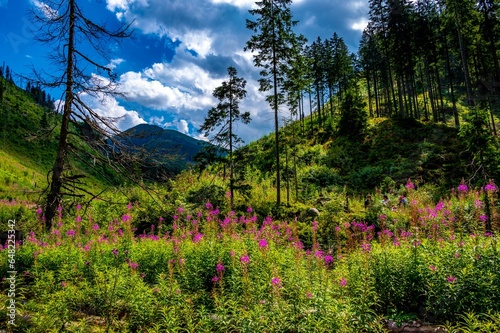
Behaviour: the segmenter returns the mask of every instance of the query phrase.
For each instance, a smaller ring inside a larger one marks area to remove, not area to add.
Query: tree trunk
[[[74,97],[73,92],[74,45],[75,4],[75,0],[70,0],[69,3],[70,8],[68,46],[66,73],[65,102],[63,111],[61,127],[56,158],[52,169],[52,173],[50,189],[47,199],[45,210],[46,227],[49,231],[52,226],[56,211],[61,204],[61,192],[64,180],[63,177],[68,150],[68,138],[70,117],[72,112],[72,106]]]

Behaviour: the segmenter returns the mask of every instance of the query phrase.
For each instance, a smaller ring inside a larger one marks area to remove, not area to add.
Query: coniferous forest
[[[275,131],[245,144],[238,125],[252,123],[252,114],[240,106],[247,96],[248,82],[239,69],[228,63],[225,79],[213,91],[214,102],[199,129],[209,142],[196,140],[181,133],[145,124],[120,132],[112,119],[100,115],[82,96],[119,96],[115,89],[116,76],[107,65],[104,45],[132,37],[131,25],[123,24],[113,29],[93,22],[91,13],[82,11],[77,0],[50,0],[58,11],[48,15],[34,12],[33,21],[39,27],[37,41],[53,48],[54,64],[49,78],[36,69],[30,78],[4,64],[0,69],[0,277],[0,330],[12,332],[500,332],[500,202],[498,184],[500,180],[500,64],[500,2],[495,0],[368,0],[369,20],[355,53],[334,30],[329,38],[305,39],[293,14],[291,0],[258,1],[243,24],[252,33],[241,51],[252,52],[252,62],[260,74],[259,89],[267,104]],[[58,103],[50,95],[56,88],[64,93]],[[105,79],[97,81],[87,68],[95,68]]]

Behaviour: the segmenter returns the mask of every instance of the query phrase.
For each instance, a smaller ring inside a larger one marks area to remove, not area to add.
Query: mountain
[[[189,136],[174,130],[165,129],[156,125],[140,124],[121,133],[119,140],[121,144],[129,148],[134,154],[138,154],[141,159],[141,170],[144,176],[153,180],[159,180],[163,178],[172,176],[194,163],[194,157],[202,148],[210,145],[210,143],[200,140],[195,139]]]
[[[121,136],[124,138],[124,143],[132,147],[139,147],[146,150],[150,153],[156,156],[162,156],[167,155],[175,157],[189,163],[194,161],[194,156],[205,146],[210,144],[207,142],[195,139],[189,136],[174,130],[165,129],[155,125],[141,124],[123,132]]]

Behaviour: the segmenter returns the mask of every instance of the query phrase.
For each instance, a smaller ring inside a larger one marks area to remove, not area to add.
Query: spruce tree
[[[280,164],[279,115],[279,106],[284,103],[284,96],[283,85],[291,53],[296,37],[292,29],[298,22],[293,20],[290,8],[292,0],[263,0],[256,3],[259,8],[250,10],[250,14],[257,17],[255,21],[247,20],[246,25],[254,34],[246,44],[245,50],[257,52],[254,56],[254,63],[257,67],[261,67],[260,91],[266,92],[272,89],[272,94],[266,98],[274,112],[275,142],[276,176],[276,203],[279,207],[281,203]]]
[[[219,100],[217,106],[210,109],[204,122],[199,131],[204,132],[206,136],[215,131],[217,132],[211,137],[211,142],[222,148],[228,147],[229,151],[230,181],[230,205],[232,210],[234,205],[234,174],[233,151],[236,144],[243,141],[234,132],[234,123],[240,120],[246,124],[250,122],[250,112],[241,113],[239,107],[239,103],[246,95],[246,81],[242,78],[237,77],[237,70],[233,67],[229,67],[227,71],[229,76],[228,80],[223,82],[221,86],[214,89],[213,96]]]

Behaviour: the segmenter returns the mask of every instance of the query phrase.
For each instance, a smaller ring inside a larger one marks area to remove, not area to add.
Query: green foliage
[[[31,233],[16,250],[16,265],[20,295],[26,298],[21,310],[30,317],[30,322],[21,322],[26,331],[49,331],[65,326],[68,331],[91,330],[131,332],[144,331],[186,330],[223,332],[267,329],[273,331],[291,330],[327,332],[332,328],[339,332],[384,332],[386,318],[401,323],[417,318],[449,324],[443,325],[477,332],[478,324],[493,331],[497,327],[500,299],[500,275],[499,244],[496,238],[486,233],[481,221],[485,209],[478,191],[462,187],[433,206],[431,194],[425,189],[415,190],[408,184],[408,205],[397,206],[397,193],[389,194],[390,206],[381,205],[376,197],[367,211],[355,196],[350,199],[349,211],[345,209],[346,191],[340,191],[323,198],[317,223],[304,220],[275,220],[267,216],[261,221],[251,210],[244,214],[230,213],[224,216],[212,207],[170,208],[176,224],[165,234],[152,229],[134,237],[131,227],[146,207],[144,197],[137,193],[131,195],[132,205],[115,210],[115,219],[96,201],[92,206],[92,219],[80,221],[65,210],[61,222],[51,234]],[[498,216],[494,184],[490,183],[486,194],[491,200],[493,216]],[[8,250],[0,251],[0,275],[7,276]],[[361,219],[372,210],[378,214],[375,228]],[[283,209],[283,216],[307,207],[298,205]],[[9,287],[5,281],[1,286],[4,291]],[[496,233],[499,226],[493,223]]]
[[[341,107],[342,113],[338,125],[338,134],[341,136],[346,136],[355,141],[359,141],[363,139],[364,132],[367,126],[367,120],[368,116],[365,109],[366,104],[363,100],[357,87],[353,86],[348,89],[344,93]]]
[[[206,184],[208,185],[203,185],[197,189],[190,190],[187,195],[186,199],[188,203],[194,205],[199,208],[203,207],[208,201],[215,207],[219,207],[219,209],[224,210],[227,204],[225,199],[226,195],[226,189],[216,184]]]

